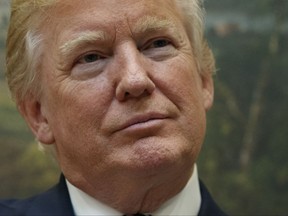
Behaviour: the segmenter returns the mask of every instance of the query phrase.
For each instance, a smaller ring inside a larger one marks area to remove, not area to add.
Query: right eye
[[[99,54],[93,53],[90,53],[86,54],[79,58],[79,61],[78,59],[77,63],[82,64],[87,64],[92,63],[104,58],[105,57],[100,56]]]
[[[104,71],[105,67],[109,61],[109,56],[102,54],[97,51],[91,51],[83,53],[76,58],[71,69],[71,74],[74,78],[79,79],[88,79],[92,77],[94,77],[98,75]]]

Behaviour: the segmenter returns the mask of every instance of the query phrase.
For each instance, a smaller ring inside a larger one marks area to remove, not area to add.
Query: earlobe
[[[46,117],[45,116],[42,111],[41,103],[32,95],[30,94],[29,96],[25,97],[25,99],[18,104],[18,108],[21,114],[24,118],[33,133],[38,141],[44,144],[53,144],[55,140],[54,141],[54,136]]]
[[[202,82],[203,101],[203,104],[206,111],[207,111],[212,107],[214,98],[214,85],[212,75],[208,74],[207,75],[203,75],[201,76]]]

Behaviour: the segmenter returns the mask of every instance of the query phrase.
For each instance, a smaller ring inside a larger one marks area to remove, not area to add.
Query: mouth
[[[117,131],[126,130],[138,130],[143,129],[152,128],[156,126],[164,120],[168,118],[168,116],[164,114],[158,113],[147,113],[149,114],[144,114],[135,116],[124,122],[125,123],[121,125]]]

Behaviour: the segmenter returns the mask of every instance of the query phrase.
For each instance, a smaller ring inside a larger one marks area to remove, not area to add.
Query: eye
[[[79,58],[78,63],[81,64],[87,64],[95,62],[101,59],[103,59],[103,57],[98,54],[94,53],[88,53],[90,54],[86,54]]]
[[[169,40],[165,39],[156,39],[158,40],[154,40],[148,48],[160,48],[170,45],[171,43]]]
[[[155,61],[163,61],[173,57],[177,54],[177,50],[174,44],[171,40],[164,38],[155,38],[152,40],[148,41],[141,51],[143,55]]]

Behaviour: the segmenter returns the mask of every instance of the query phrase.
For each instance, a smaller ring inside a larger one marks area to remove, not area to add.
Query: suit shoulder
[[[61,176],[60,182],[56,185],[45,192],[31,197],[26,199],[20,199],[0,200],[0,216],[9,215],[13,216],[18,215],[24,216],[25,215],[29,216],[33,215],[37,216],[66,215],[74,215],[73,208],[70,199],[68,191],[66,185],[65,180],[63,176]]]
[[[0,216],[12,216],[21,215],[20,212],[24,213],[23,212],[23,209],[27,209],[28,203],[33,202],[31,201],[35,198],[30,198],[26,200],[15,199],[1,200],[0,201]]]

